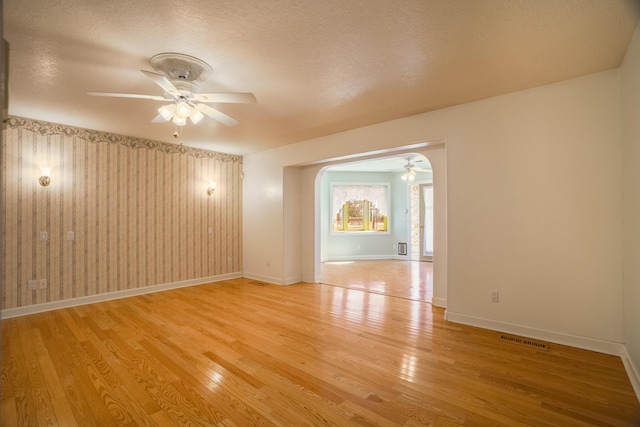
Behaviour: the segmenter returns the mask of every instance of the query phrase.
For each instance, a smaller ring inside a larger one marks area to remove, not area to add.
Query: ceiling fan
[[[431,172],[431,169],[427,169],[419,167],[413,164],[410,157],[407,158],[407,163],[404,167],[405,171],[401,177],[402,180],[407,181],[411,181],[415,180],[416,176],[416,172]]]
[[[227,103],[255,103],[257,98],[251,93],[200,93],[200,88],[195,82],[205,81],[213,72],[211,66],[199,59],[191,56],[177,53],[160,53],[150,58],[150,64],[156,72],[140,70],[163,90],[163,96],[153,95],[100,92],[87,92],[88,95],[97,96],[147,99],[159,101],[169,102],[157,109],[159,114],[151,121],[156,122],[172,121],[177,126],[185,125],[188,117],[195,124],[207,116],[228,126],[237,126],[238,121],[206,104]]]

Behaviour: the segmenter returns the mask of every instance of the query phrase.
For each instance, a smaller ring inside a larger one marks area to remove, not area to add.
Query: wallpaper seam
[[[38,254],[37,226],[37,222],[32,219],[34,218],[38,218],[37,213],[37,203],[31,203],[31,216],[32,220],[31,225],[32,242],[31,249],[31,279],[35,279],[37,276],[37,267],[39,259]],[[32,157],[37,159],[37,138],[35,134],[33,135],[32,150]],[[36,193],[37,189],[35,182],[31,181],[31,201],[37,201]],[[30,304],[36,304],[36,294],[31,292],[31,300]]]

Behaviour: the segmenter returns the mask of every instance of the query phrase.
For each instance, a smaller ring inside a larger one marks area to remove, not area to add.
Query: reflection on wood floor
[[[394,260],[359,260],[355,261],[329,261],[321,263],[321,283],[361,290],[368,292],[421,301],[430,302],[433,296],[433,264],[429,262]]]
[[[237,279],[2,320],[2,385],[0,424],[4,426],[254,426],[532,426],[639,425],[640,407],[619,357],[554,345],[546,352],[499,340],[497,333],[443,321],[443,310],[425,302],[323,284],[270,285],[246,279]]]

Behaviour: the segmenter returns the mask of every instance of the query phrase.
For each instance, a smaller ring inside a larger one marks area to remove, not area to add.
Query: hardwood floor
[[[247,426],[252,425],[303,426],[375,426],[461,425],[470,426],[567,426],[640,425],[640,406],[618,357],[551,344],[548,352],[502,341],[498,333],[446,322],[442,310],[424,302],[336,286],[305,284],[286,286],[266,285],[244,278],[3,320],[2,325],[2,383],[1,420],[3,426],[112,426]]]
[[[354,289],[359,289],[368,292],[422,301],[430,302],[433,296],[433,264],[428,262],[393,260],[359,260],[355,261],[344,261],[322,262],[321,267],[322,283]]]

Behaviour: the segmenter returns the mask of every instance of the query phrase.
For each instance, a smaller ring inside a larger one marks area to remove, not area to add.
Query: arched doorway
[[[322,283],[341,280],[335,275],[336,271],[344,271],[351,276],[351,285],[381,293],[399,293],[394,296],[433,301],[433,266],[420,263],[420,250],[413,249],[412,241],[422,242],[431,241],[427,246],[433,255],[433,234],[416,238],[415,234],[434,229],[433,225],[424,228],[412,227],[417,223],[412,217],[414,212],[422,213],[423,221],[418,222],[424,226],[424,221],[435,220],[433,215],[424,217],[425,211],[418,204],[415,210],[411,203],[412,188],[423,189],[428,186],[433,191],[433,173],[430,161],[423,153],[403,153],[390,157],[382,157],[353,162],[346,162],[323,167],[318,173],[316,179],[316,222],[317,254],[318,278]],[[344,184],[364,185],[377,184],[388,185],[391,194],[388,212],[389,230],[363,230],[358,218],[354,219],[355,225],[354,230],[336,230],[335,219],[341,215],[330,202],[335,199],[330,192],[338,185],[344,192]],[[402,283],[403,289],[393,288],[391,281],[404,275],[405,280],[395,280],[395,285]],[[388,282],[383,278],[387,273],[390,277]]]

